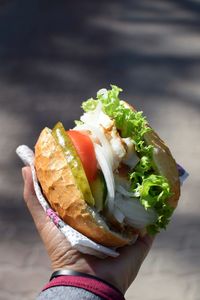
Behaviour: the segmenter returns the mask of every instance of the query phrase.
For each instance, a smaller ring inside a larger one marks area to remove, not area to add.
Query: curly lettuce
[[[165,229],[169,221],[174,209],[168,204],[166,200],[172,195],[169,184],[164,176],[153,174],[148,175],[142,172],[138,172],[137,170],[131,173],[130,177],[132,184],[132,190],[139,198],[141,203],[147,211],[149,209],[153,209],[157,212],[158,217],[155,224],[148,225],[147,230],[149,234],[154,234],[160,231],[161,227]]]
[[[167,203],[167,199],[171,196],[170,185],[165,177],[157,174],[152,158],[153,146],[151,145],[147,145],[144,139],[144,134],[152,130],[149,126],[146,119],[141,111],[137,112],[133,110],[124,102],[120,100],[119,95],[122,89],[112,84],[110,90],[102,89],[98,91],[96,99],[91,98],[84,102],[83,101],[82,107],[85,112],[95,110],[99,101],[101,102],[103,111],[111,118],[115,120],[115,125],[123,138],[130,137],[135,145],[135,149],[140,159],[139,163],[136,166],[131,172],[129,176],[131,183],[131,191],[134,192],[138,199],[146,210],[154,208],[158,216],[156,223],[148,226],[147,229],[150,234],[154,234],[162,228],[165,228],[168,223],[174,209]]]

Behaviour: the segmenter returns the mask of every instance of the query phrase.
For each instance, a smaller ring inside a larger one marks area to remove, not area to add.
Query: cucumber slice
[[[92,182],[90,183],[90,187],[95,201],[95,205],[97,212],[99,212],[103,210],[107,195],[107,189],[105,180],[102,172],[99,172],[96,179]]]

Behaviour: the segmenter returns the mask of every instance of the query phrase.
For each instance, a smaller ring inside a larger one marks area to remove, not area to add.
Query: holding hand
[[[146,236],[138,239],[134,245],[122,247],[118,250],[120,254],[118,258],[112,258],[100,259],[93,256],[80,253],[79,251],[71,247],[70,243],[67,240],[46,214],[37,199],[34,191],[30,167],[24,167],[22,170],[24,181],[24,198],[28,208],[32,216],[36,226],[50,258],[53,271],[64,269],[72,270],[96,276],[110,283],[120,290],[124,294],[135,278],[139,270],[141,265],[147,254],[152,244],[153,238]]]

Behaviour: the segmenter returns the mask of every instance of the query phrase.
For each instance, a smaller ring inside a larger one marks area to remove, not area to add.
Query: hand
[[[46,214],[37,199],[34,191],[30,167],[24,167],[22,170],[24,181],[24,198],[26,203],[35,223],[37,229],[45,246],[51,261],[53,271],[64,269],[69,269],[93,275],[103,279],[112,284],[116,287],[124,294],[137,275],[138,271],[150,248],[153,240],[151,237],[147,236],[138,239],[134,245],[128,246],[118,249],[120,255],[116,258],[112,258],[100,259],[90,255],[82,254],[72,247],[65,237],[53,223]]]

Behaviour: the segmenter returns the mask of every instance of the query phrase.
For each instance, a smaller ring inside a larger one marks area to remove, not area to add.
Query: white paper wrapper
[[[177,164],[179,175],[179,177],[181,185],[182,185],[189,175],[189,174],[183,167],[178,164]]]
[[[68,225],[63,222],[56,213],[52,210],[42,193],[39,185],[37,179],[34,166],[34,153],[30,148],[25,145],[20,145],[16,150],[16,152],[21,159],[25,165],[29,165],[31,168],[34,186],[34,187],[38,200],[48,216],[49,216],[54,223],[65,236],[71,244],[74,247],[81,252],[96,256],[101,258],[105,258],[107,256],[116,257],[120,254],[114,249],[105,247],[94,242]],[[137,235],[136,238],[137,240]]]

